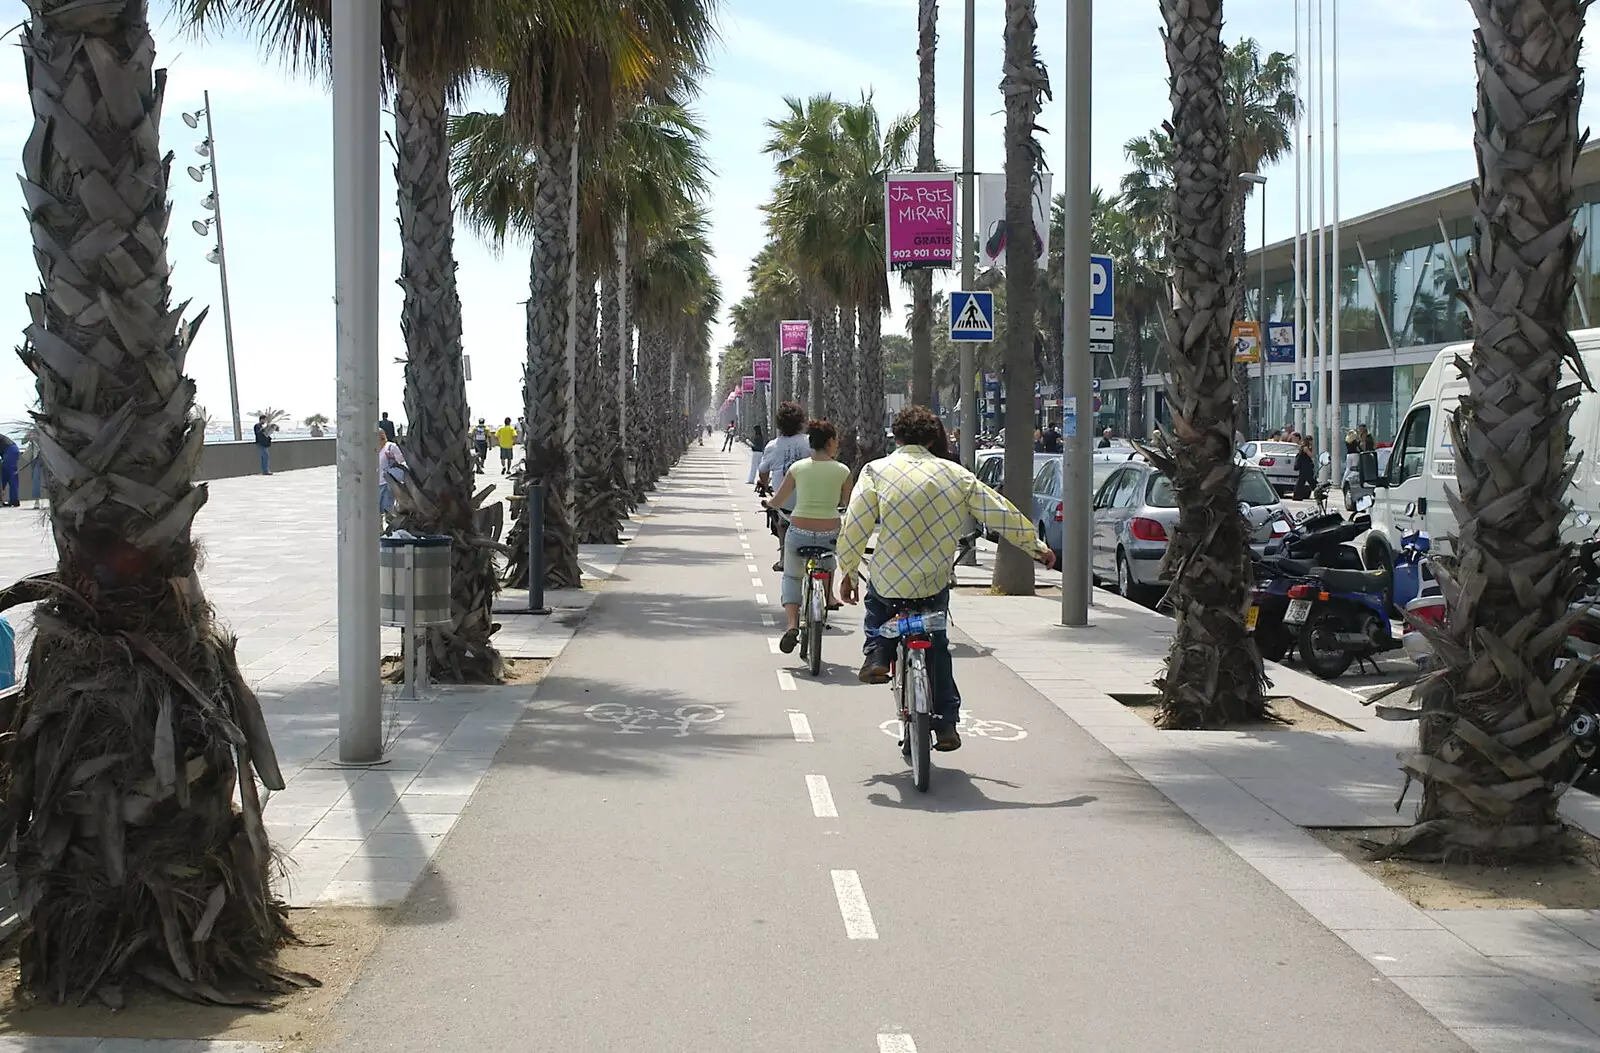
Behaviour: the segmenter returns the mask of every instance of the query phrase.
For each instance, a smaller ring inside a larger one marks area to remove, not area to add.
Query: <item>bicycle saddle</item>
[[[827,546],[800,546],[797,550],[798,555],[804,558],[813,558],[831,555],[834,553],[834,548]]]

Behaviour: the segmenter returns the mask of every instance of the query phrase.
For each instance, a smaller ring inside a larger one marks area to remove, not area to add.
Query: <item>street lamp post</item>
[[[378,412],[379,168],[380,9],[378,0],[347,0],[332,5],[333,139],[337,393],[337,540],[339,684],[339,756],[342,763],[374,764],[382,759],[382,699],[379,672],[377,508],[372,437]]]
[[[201,117],[205,119],[206,137],[196,148],[196,152],[207,161],[204,165],[186,169],[195,182],[201,182],[209,170],[211,189],[205,204],[213,214],[211,219],[194,221],[192,227],[202,236],[208,233],[211,225],[216,227],[216,246],[206,259],[219,267],[226,357],[229,381],[231,409],[234,441],[242,441],[242,423],[237,381],[225,243],[217,162],[217,149],[208,90],[203,93],[203,108],[197,113],[182,113],[182,120],[192,129],[197,129]]]
[[[1266,434],[1267,392],[1267,314],[1266,247],[1266,195],[1267,177],[1256,173],[1240,173],[1240,181],[1259,187],[1261,198],[1260,262],[1260,284],[1257,315],[1259,329],[1258,342],[1261,388],[1260,412],[1256,424],[1256,432]]]
[[[1072,627],[1088,626],[1092,586],[1089,549],[1092,536],[1092,472],[1093,373],[1090,349],[1091,160],[1092,90],[1092,0],[1067,0],[1065,62],[1065,162],[1064,167],[1065,227],[1063,245],[1063,400],[1075,399],[1074,430],[1064,438],[1063,457],[1062,625]]]

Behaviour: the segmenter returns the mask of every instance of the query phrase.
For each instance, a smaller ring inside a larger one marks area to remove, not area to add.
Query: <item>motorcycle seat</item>
[[[1320,579],[1327,588],[1333,591],[1363,593],[1383,593],[1389,589],[1391,578],[1391,572],[1386,570],[1376,570],[1372,571],[1325,568],[1314,568],[1314,576]]]
[[[1309,577],[1316,568],[1314,564],[1285,557],[1275,557],[1263,561],[1265,566],[1279,574],[1291,577]]]

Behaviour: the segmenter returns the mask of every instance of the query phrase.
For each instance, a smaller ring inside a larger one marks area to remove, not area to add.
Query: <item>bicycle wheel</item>
[[[802,646],[807,648],[806,655],[810,674],[815,677],[820,675],[822,638],[824,626],[825,602],[817,584],[817,580],[808,575],[804,609],[806,618],[803,628],[803,634],[807,641]]]
[[[799,653],[802,660],[807,660],[811,653],[811,636],[809,622],[810,597],[812,587],[808,580],[804,587],[800,612],[801,623],[799,637]]]
[[[914,786],[918,792],[927,792],[931,779],[931,714],[924,709],[920,713],[913,704],[910,714],[910,732],[911,760]],[[918,698],[927,699],[928,684],[925,666],[919,661],[909,668],[908,688],[913,700]]]

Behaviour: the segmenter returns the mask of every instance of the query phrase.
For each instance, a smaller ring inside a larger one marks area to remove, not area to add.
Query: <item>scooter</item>
[[[1286,515],[1274,519],[1271,524],[1272,537],[1255,563],[1255,584],[1246,621],[1247,629],[1254,633],[1259,654],[1268,661],[1281,661],[1297,646],[1298,628],[1284,622],[1291,604],[1291,589],[1318,586],[1312,574],[1319,566],[1358,571],[1366,569],[1360,554],[1348,543],[1370,530],[1370,521],[1364,514],[1348,520],[1337,513],[1324,513],[1291,522]]]

